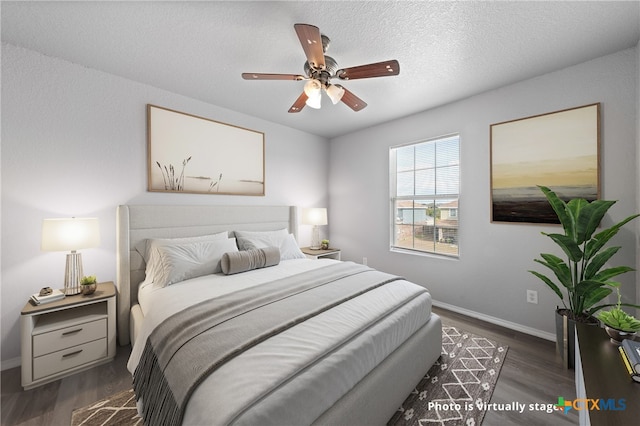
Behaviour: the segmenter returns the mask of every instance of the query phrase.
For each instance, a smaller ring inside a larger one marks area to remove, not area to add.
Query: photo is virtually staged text
[[[465,402],[464,405],[454,402],[444,402],[430,401],[428,404],[428,409],[430,410],[434,409],[440,411],[472,411],[476,410],[495,411],[514,411],[522,414],[525,410],[532,411],[543,411],[548,413],[552,413],[559,410],[554,403],[531,403],[527,404],[515,401],[507,403],[488,403],[479,400],[475,404],[471,402]]]

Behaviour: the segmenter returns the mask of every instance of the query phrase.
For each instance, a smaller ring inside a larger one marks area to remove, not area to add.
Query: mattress
[[[247,350],[215,371],[196,389],[187,406],[184,417],[184,424],[310,424],[335,403],[414,333],[430,321],[431,315],[431,298],[424,288],[403,280],[397,280],[337,306],[287,330]],[[283,261],[277,266],[229,276],[217,274],[200,277],[162,288],[145,283],[140,286],[138,297],[144,320],[128,363],[129,370],[133,373],[141,356],[146,339],[157,324],[172,315],[206,298],[216,297],[239,289],[253,287],[297,273],[325,267],[336,261],[325,259],[315,260],[296,259]],[[398,307],[390,310],[395,303]]]

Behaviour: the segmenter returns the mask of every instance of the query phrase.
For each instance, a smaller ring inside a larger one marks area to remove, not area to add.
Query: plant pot
[[[576,321],[568,316],[569,310],[562,308],[556,308],[556,351],[560,356],[565,367],[566,368],[573,369],[575,365],[575,325]],[[590,325],[598,326],[598,321],[592,317],[591,318],[583,322]]]
[[[81,291],[83,295],[88,295],[92,294],[96,291],[97,287],[97,283],[92,283],[94,284],[85,284],[81,285]]]
[[[604,328],[606,332],[609,336],[612,343],[616,345],[620,345],[624,339],[632,339],[638,333],[634,332],[628,332],[617,329],[609,326],[605,324]]]

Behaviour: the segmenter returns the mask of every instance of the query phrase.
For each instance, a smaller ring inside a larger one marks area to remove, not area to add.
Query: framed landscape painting
[[[565,201],[574,198],[583,198],[590,201],[600,198],[600,171],[599,163],[600,141],[600,103],[490,125],[491,160],[491,221],[499,222],[559,223],[555,214],[537,185],[547,186]]]
[[[147,105],[148,157],[148,190],[154,192],[174,192],[187,193],[248,195],[261,196],[265,195],[264,133],[259,132],[152,105]]]

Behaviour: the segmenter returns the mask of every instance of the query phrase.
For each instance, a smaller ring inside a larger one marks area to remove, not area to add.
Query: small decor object
[[[81,291],[83,295],[88,295],[92,294],[96,291],[97,287],[97,279],[95,275],[90,275],[92,276],[84,276],[81,281]]]
[[[549,187],[539,186],[556,214],[563,227],[564,233],[543,234],[552,239],[566,255],[566,260],[552,254],[544,253],[540,254],[541,259],[533,260],[549,269],[554,273],[557,282],[537,271],[529,271],[540,279],[559,296],[564,307],[557,310],[557,318],[564,317],[557,324],[557,347],[560,354],[565,354],[562,336],[567,336],[568,349],[564,358],[566,366],[571,366],[574,358],[573,349],[573,322],[596,323],[594,313],[603,308],[617,305],[629,306],[639,308],[639,306],[625,303],[596,305],[612,293],[612,287],[619,287],[620,283],[611,280],[617,276],[635,269],[625,266],[605,268],[605,264],[617,253],[620,247],[605,247],[608,241],[627,223],[640,215],[634,214],[614,225],[595,234],[596,230],[604,216],[617,201],[596,200],[589,202],[584,199],[578,198],[565,203]],[[560,327],[566,322],[569,328]]]
[[[321,249],[321,243],[319,235],[319,226],[328,225],[327,216],[327,208],[304,208],[302,211],[302,224],[307,225],[313,225],[312,234],[312,238],[310,248],[314,250],[318,250]]]
[[[618,287],[616,289],[618,297],[618,301],[615,307],[607,311],[601,311],[595,316],[604,324],[606,332],[609,336],[612,343],[620,345],[623,339],[633,338],[640,329],[640,322],[634,317],[628,314],[621,309],[621,294]]]
[[[536,186],[543,185],[553,188],[563,199],[582,198],[591,201],[600,198],[599,173],[600,118],[600,103],[490,125],[491,161],[491,222],[559,223],[556,216]]]
[[[172,110],[147,104],[148,128],[148,190],[154,192],[169,192],[248,195],[265,196],[265,156],[264,133],[259,132]]]
[[[58,300],[64,299],[65,295],[63,292],[57,289],[51,289],[50,287],[46,287],[41,289],[38,293],[33,294],[30,299],[33,304],[38,305],[49,303]]]
[[[321,241],[321,249],[326,250],[330,249],[329,248],[329,240],[325,239]]]
[[[71,251],[66,258],[66,262],[64,288],[64,294],[69,295],[77,294],[81,292],[80,281],[83,274],[81,253],[76,251],[80,249],[97,247],[100,243],[99,223],[97,218],[57,218],[43,220],[41,248],[44,251]]]

